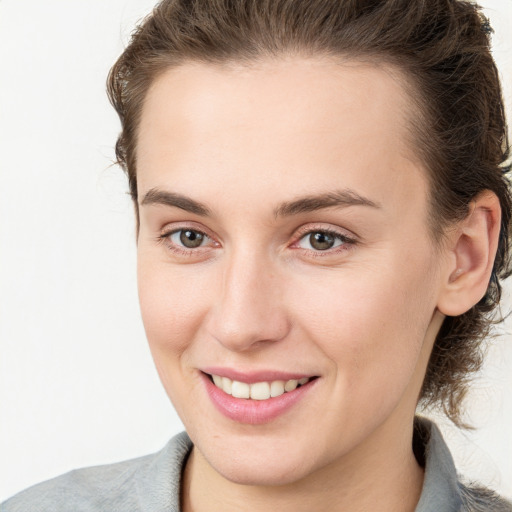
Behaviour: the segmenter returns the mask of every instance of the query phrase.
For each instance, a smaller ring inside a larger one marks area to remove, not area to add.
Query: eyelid
[[[201,232],[187,228],[172,231],[165,237],[171,244],[186,250],[198,250],[207,246],[208,246],[211,240],[209,236]],[[188,233],[195,233],[201,237],[200,245],[193,247],[188,247],[176,239],[179,234],[179,239],[181,239],[181,235],[185,232]]]
[[[175,222],[166,224],[160,231],[160,233],[157,238],[157,242],[163,244],[170,251],[181,256],[198,256],[208,250],[208,249],[220,247],[220,244],[212,233],[203,226],[199,225],[194,222]],[[174,243],[171,239],[172,235],[181,231],[185,231],[187,230],[194,231],[200,233],[206,237],[210,242],[205,245],[202,245],[195,248],[190,248]]]
[[[216,240],[216,237],[208,229],[203,226],[191,221],[181,222],[179,221],[166,224],[160,231],[159,238],[163,238],[167,237],[172,234],[180,231],[189,230],[199,232],[207,237],[212,240]]]
[[[331,225],[333,224],[317,223],[311,224],[306,224],[298,228],[293,236],[294,242],[298,241],[306,235],[311,233],[320,232],[326,233],[343,238],[355,244],[358,240],[358,237],[352,232],[342,228]]]
[[[300,250],[310,254],[315,257],[325,257],[345,251],[349,250],[358,243],[358,237],[353,233],[345,229],[328,224],[314,223],[316,224],[307,224],[300,227],[293,236],[291,247],[296,250]],[[339,245],[323,251],[311,249],[307,249],[299,246],[300,241],[306,236],[318,232],[325,233],[342,240],[344,242]]]
[[[332,255],[341,252],[349,250],[359,242],[357,235],[346,229],[326,223],[309,223],[297,228],[288,247],[308,253],[315,257],[320,257]],[[166,244],[169,250],[186,255],[198,254],[209,249],[221,247],[221,245],[216,236],[212,234],[210,230],[195,222],[191,221],[179,221],[166,224],[161,230],[157,238],[158,242]],[[299,242],[306,236],[315,232],[320,232],[328,234],[343,241],[343,243],[324,251],[320,250],[309,249],[298,246]],[[170,235],[187,229],[199,232],[211,241],[205,245],[199,246],[195,248],[189,248],[175,243],[170,240]]]

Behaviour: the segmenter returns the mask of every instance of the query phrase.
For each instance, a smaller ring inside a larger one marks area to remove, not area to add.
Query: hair
[[[501,294],[500,280],[510,275],[509,240],[511,198],[507,176],[509,150],[503,102],[497,69],[490,53],[491,27],[478,6],[467,1],[445,0],[162,0],[132,34],[130,43],[110,71],[107,84],[109,97],[121,120],[122,129],[116,144],[117,161],[127,174],[132,198],[137,206],[137,133],[145,96],[155,79],[168,69],[190,61],[216,64],[231,63],[250,64],[263,58],[296,55],[338,57],[387,64],[399,69],[409,85],[409,95],[418,112],[412,128],[414,148],[427,171],[430,184],[430,221],[433,238],[441,244],[446,227],[467,216],[472,201],[484,190],[491,190],[499,198],[502,214],[499,245],[486,295],[465,314],[445,319],[434,345],[419,400],[426,406],[439,405],[453,422],[462,427],[461,405],[471,378],[482,365],[484,341],[499,318],[496,313]]]

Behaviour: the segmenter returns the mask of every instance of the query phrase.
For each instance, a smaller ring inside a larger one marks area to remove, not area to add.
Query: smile
[[[216,375],[211,375],[212,380],[216,387],[220,389],[225,393],[236,398],[258,400],[267,400],[282,395],[287,392],[290,392],[303,385],[307,384],[312,378],[305,377],[300,379],[280,380],[256,382],[251,384]]]
[[[222,370],[222,375],[212,369],[207,372],[201,371],[199,375],[204,384],[206,392],[214,406],[222,415],[236,422],[256,425],[270,422],[281,416],[311,393],[321,379],[316,376],[292,375],[279,372],[259,372],[248,374],[230,370]]]

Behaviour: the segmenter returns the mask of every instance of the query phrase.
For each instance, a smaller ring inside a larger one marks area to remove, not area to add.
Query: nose
[[[243,352],[256,349],[271,342],[276,342],[286,337],[290,328],[290,324],[283,299],[282,288],[283,284],[274,265],[261,255],[240,253],[225,260],[222,274],[221,293],[214,298],[214,303],[210,311],[209,326],[209,332],[218,342],[231,351]]]

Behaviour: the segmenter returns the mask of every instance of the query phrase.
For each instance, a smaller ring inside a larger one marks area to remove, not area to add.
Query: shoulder
[[[150,502],[150,510],[179,510],[173,506],[179,504],[179,484],[181,468],[192,445],[187,435],[183,433],[174,437],[160,452],[142,457],[118,463],[75,470],[58,477],[36,485],[16,495],[0,505],[1,512],[67,512],[71,510],[75,512],[122,511],[137,511],[146,509],[145,504]]]
[[[128,506],[132,498],[131,482],[139,469],[151,461],[152,455],[141,458],[109,465],[81,469],[72,471],[56,478],[38,484],[18,494],[2,505],[2,512],[33,511],[47,511],[74,510],[78,512],[87,511],[106,510],[106,506],[112,506],[114,510],[121,510],[123,506]]]
[[[416,512],[437,512],[441,510],[448,512],[512,512],[512,504],[499,496],[495,492],[478,485],[465,483],[456,470],[453,459],[440,431],[435,424],[425,418],[417,417],[415,423],[415,437],[414,441],[415,451],[418,460],[425,469],[425,476],[423,488]]]

